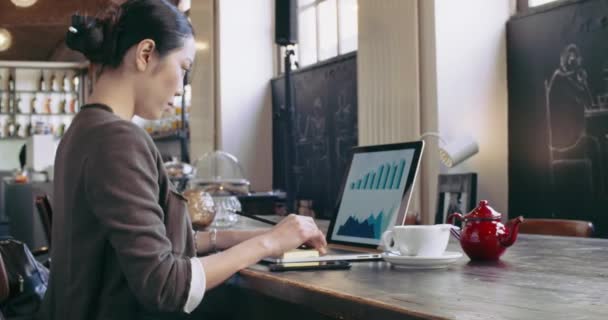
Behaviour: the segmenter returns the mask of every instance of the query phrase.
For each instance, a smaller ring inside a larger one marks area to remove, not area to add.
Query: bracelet
[[[198,231],[194,230],[193,231],[193,237],[194,243],[195,255],[199,254],[198,253],[198,245],[197,241]]]
[[[209,232],[210,236],[211,250],[213,252],[217,252],[217,229],[215,228],[211,228]]]

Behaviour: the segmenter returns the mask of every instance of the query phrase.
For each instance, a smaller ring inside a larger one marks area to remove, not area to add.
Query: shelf
[[[89,62],[50,62],[28,61],[0,61],[0,68],[30,69],[65,69],[77,71],[85,69],[89,66]]]
[[[0,138],[0,141],[16,141],[25,140],[32,136],[25,137],[21,137],[17,136],[15,137],[4,137]],[[64,135],[60,136],[59,137],[53,134],[53,137],[56,139],[61,139],[63,136]]]
[[[16,113],[13,115],[18,116],[28,116],[32,117],[37,116],[74,116],[78,113],[59,113],[55,114],[51,113],[52,114],[43,113],[45,114],[33,113]]]
[[[2,137],[1,136],[0,141],[14,141],[23,140],[27,139],[27,137]]]
[[[80,92],[76,91],[51,91],[31,90],[16,90],[12,91],[8,90],[0,90],[0,93],[17,93],[15,94],[24,93],[32,93],[51,94],[77,94]]]

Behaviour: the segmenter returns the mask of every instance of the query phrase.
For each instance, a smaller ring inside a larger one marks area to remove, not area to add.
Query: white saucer
[[[464,255],[458,252],[445,251],[442,256],[434,257],[405,256],[404,256],[391,252],[386,252],[382,253],[382,258],[393,265],[403,268],[416,269],[434,269],[445,268],[459,259]]]

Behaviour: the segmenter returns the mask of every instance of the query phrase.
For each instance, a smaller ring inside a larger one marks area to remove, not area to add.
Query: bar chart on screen
[[[378,243],[384,231],[395,221],[400,209],[413,154],[406,151],[386,151],[366,154],[356,154],[353,158],[346,182],[342,199],[331,236],[337,240],[348,241],[357,241],[372,244]]]
[[[350,190],[384,190],[399,189],[402,181],[406,162],[404,158],[395,163],[391,164],[387,163],[379,166],[376,170],[368,172],[357,180],[350,183]]]

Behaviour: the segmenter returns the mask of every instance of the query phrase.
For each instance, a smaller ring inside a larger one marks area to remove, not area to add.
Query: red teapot
[[[522,216],[516,218],[509,221],[506,226],[501,223],[501,215],[488,205],[488,201],[484,200],[479,202],[479,206],[465,216],[459,213],[455,213],[448,216],[448,223],[452,224],[455,217],[463,222],[462,232],[453,231],[453,235],[458,238],[464,251],[471,260],[489,261],[498,260],[507,248],[513,244],[516,240],[520,223],[524,220]]]

